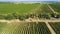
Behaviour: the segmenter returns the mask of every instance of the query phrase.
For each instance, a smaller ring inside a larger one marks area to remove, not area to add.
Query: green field
[[[16,12],[19,13],[25,13],[30,11],[34,9],[39,6],[41,5],[39,4],[11,4],[5,3],[7,4],[0,4],[0,14],[7,14]]]
[[[22,3],[18,4],[14,3],[0,3],[0,19],[9,19],[7,20],[12,19],[21,19],[19,18],[23,17],[23,19],[29,17],[27,18],[31,17],[35,17],[33,16],[40,18],[45,18],[49,19],[51,17],[58,18],[60,18],[60,13],[59,8],[60,10],[60,4],[58,3],[57,3],[47,4],[49,5],[45,4],[36,3],[30,4],[26,4]],[[47,6],[50,5],[55,12],[58,12],[58,14],[55,13]],[[55,16],[56,16],[57,17],[55,17]]]
[[[49,6],[48,8],[47,4],[34,3],[32,4],[23,4],[25,3],[21,4],[23,3],[19,4],[9,3],[0,3],[0,19],[9,19],[7,20],[12,19],[20,19],[22,15],[23,16],[25,17],[23,18],[28,17],[33,17],[31,16],[35,17],[33,16],[37,17],[41,18],[39,17],[44,18],[50,18],[52,16],[50,15],[54,13],[49,9]]]
[[[35,4],[15,4],[9,3],[11,4],[7,3],[0,3],[0,14],[8,14],[18,12],[16,13],[22,14],[31,12],[35,12],[39,11],[37,12],[42,12],[43,11],[45,13],[50,11],[46,4],[37,4],[39,3]],[[36,8],[36,11],[35,10]]]
[[[49,4],[54,10],[60,14],[60,3],[51,3],[53,4]]]
[[[0,34],[51,34],[49,30],[44,22],[38,22],[38,24],[35,22],[30,22],[26,23],[28,22],[25,22],[21,23],[0,23]]]

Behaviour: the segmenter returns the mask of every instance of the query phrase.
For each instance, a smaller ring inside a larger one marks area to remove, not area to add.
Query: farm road
[[[53,19],[55,20],[49,19],[51,20],[47,19],[26,19],[22,21],[18,19],[13,19],[15,20],[0,20],[0,22],[5,22],[9,23],[18,22],[60,22],[60,19]]]
[[[57,34],[55,32],[48,22],[45,22],[46,26],[47,26],[51,33],[52,34]]]

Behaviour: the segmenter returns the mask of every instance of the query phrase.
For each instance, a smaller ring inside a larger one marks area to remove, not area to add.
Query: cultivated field
[[[17,4],[13,3],[5,2],[0,2],[0,34],[60,34],[60,28],[59,30],[60,24],[59,26],[60,22],[60,10],[59,12],[60,7],[60,3],[55,2],[57,3],[50,3],[52,4],[46,3],[30,3],[32,4],[28,3],[30,4],[26,3],[17,3],[19,4],[15,3]]]
[[[0,34],[51,34],[49,30],[44,22],[38,22],[38,24],[35,22],[26,22],[22,23],[9,23],[11,24],[4,23],[0,23],[0,28],[1,26],[0,31],[1,31]]]
[[[56,34],[60,34],[60,22],[53,22],[55,23],[51,22],[49,23],[56,33]]]
[[[35,17],[33,16],[37,17],[42,18],[48,18],[46,17],[50,18],[51,17],[51,13],[53,13],[49,8],[47,5],[47,4],[33,3],[35,4],[19,4],[7,3],[0,3],[0,17],[1,15],[0,19],[9,19],[7,20],[12,19],[21,19],[22,16],[24,20],[24,18]]]
[[[60,13],[60,3],[54,3],[52,4],[49,5],[57,12]]]

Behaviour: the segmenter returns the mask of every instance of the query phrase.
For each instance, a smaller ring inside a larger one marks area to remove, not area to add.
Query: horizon
[[[0,0],[0,2],[35,2],[46,1],[55,1],[60,2],[60,0]]]

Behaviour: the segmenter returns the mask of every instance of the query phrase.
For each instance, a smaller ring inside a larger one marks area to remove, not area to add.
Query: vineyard
[[[49,30],[44,22],[38,22],[38,25],[36,22],[32,22],[26,23],[28,22],[24,23],[26,22],[22,23],[9,23],[11,24],[4,23],[0,23],[0,28],[1,26],[0,31],[1,31],[0,34],[51,34]]]
[[[53,22],[55,23],[52,22],[50,23],[49,23],[52,27],[56,33],[56,34],[60,34],[60,22]]]
[[[49,4],[56,12],[60,13],[60,3],[52,3],[54,4]]]

